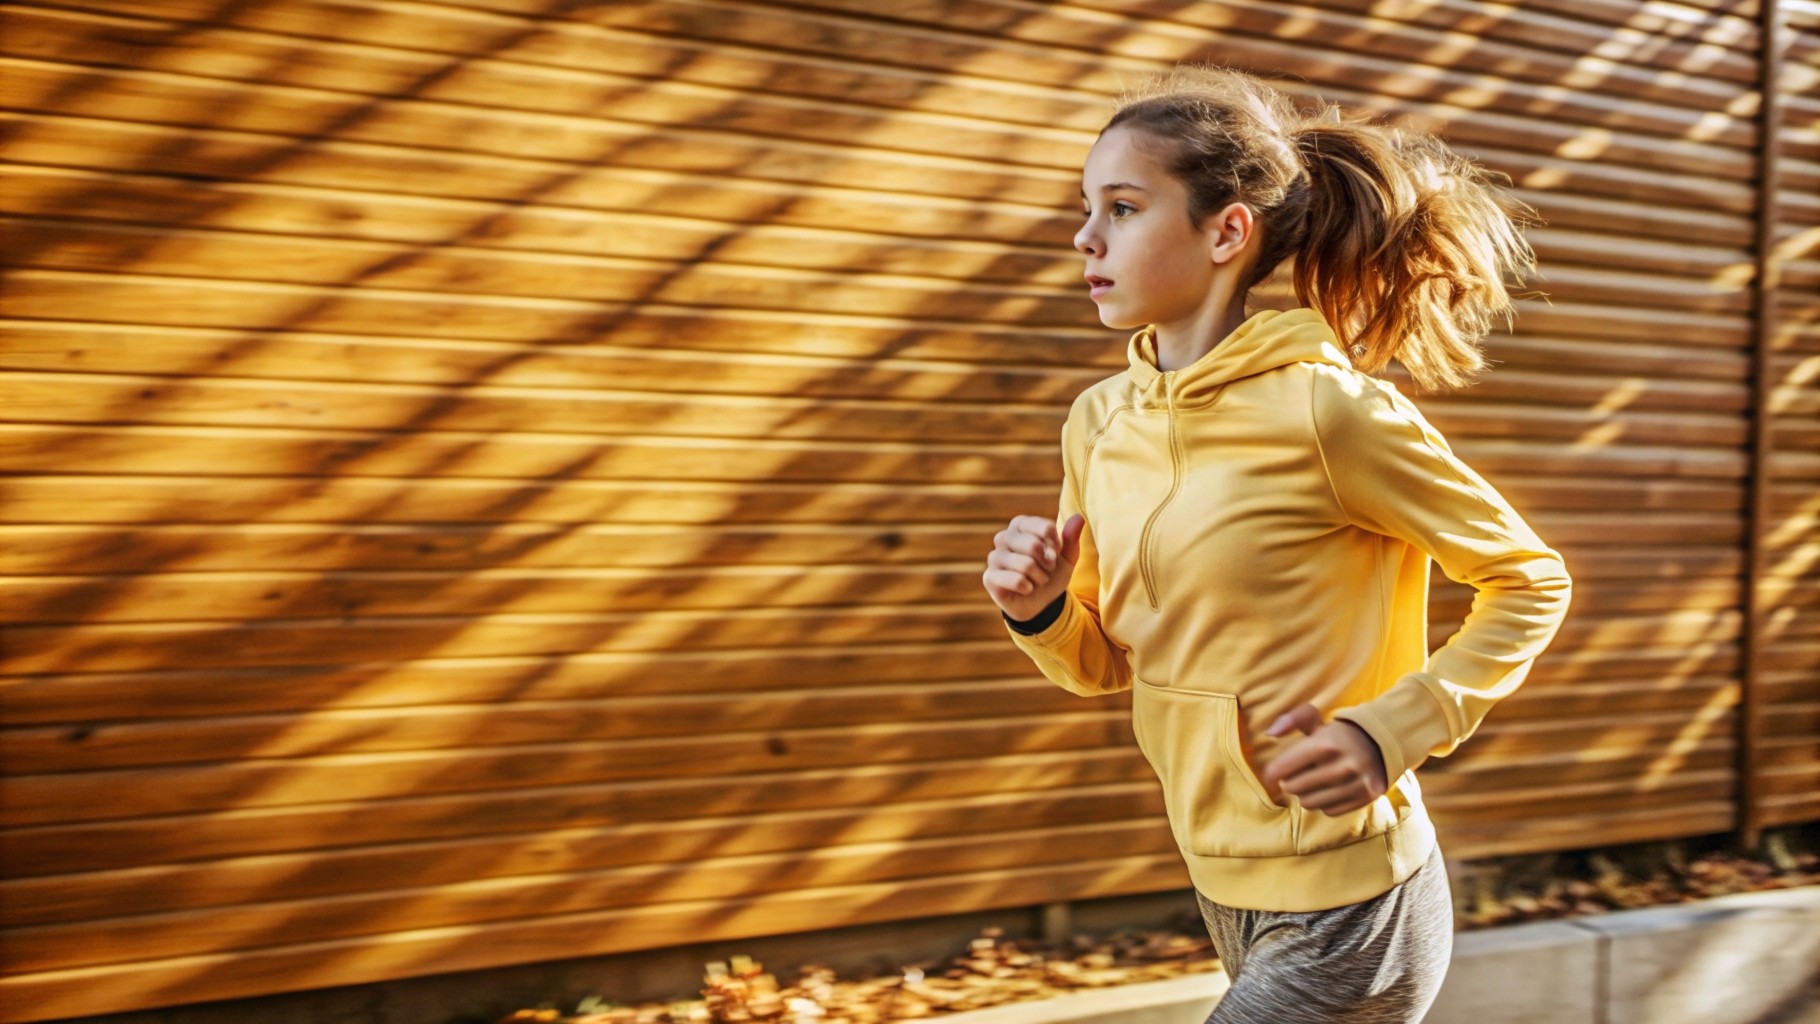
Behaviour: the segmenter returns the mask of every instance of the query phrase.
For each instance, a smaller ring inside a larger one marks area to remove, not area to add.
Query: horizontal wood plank
[[[985,560],[977,533],[968,560],[887,567],[865,564],[629,568],[466,569],[407,573],[366,570],[307,572],[162,572],[123,579],[116,576],[71,576],[0,579],[0,615],[16,627],[66,623],[74,624],[236,621],[241,623],[336,616],[413,617],[459,616],[481,606],[493,614],[600,614],[754,608],[817,610],[869,602],[900,605],[962,604],[981,595],[979,576]],[[1606,614],[1669,610],[1726,609],[1742,599],[1737,585],[1688,586],[1677,592],[1595,584],[1575,593]],[[1448,583],[1449,592],[1430,604],[1431,615],[1448,618],[1467,614],[1471,590]]]
[[[1090,365],[1068,368],[1018,367],[979,359],[993,354],[989,338],[969,361],[897,358],[886,352],[839,357],[622,348],[604,344],[577,346],[419,340],[271,331],[251,338],[228,331],[139,327],[119,324],[16,320],[0,322],[9,342],[0,352],[0,368],[27,371],[230,377],[295,381],[461,385],[483,380],[494,386],[562,388],[598,384],[656,392],[851,397],[882,395],[938,401],[1070,401],[1083,390],[1119,370],[1126,359],[1123,332],[1107,332],[1078,346]],[[1516,398],[1539,385],[1561,401],[1578,400],[1577,390],[1622,388],[1627,406],[1642,409],[1740,410],[1746,400],[1744,355],[1696,346],[1497,334],[1487,338],[1484,349],[1497,368],[1474,386],[1473,393]],[[1786,381],[1805,373],[1814,357],[1795,352],[1777,361],[1777,375]],[[1474,405],[1448,395],[1413,394],[1418,404],[1441,413]],[[1383,378],[1414,391],[1405,371],[1391,370]]]
[[[322,665],[328,650],[350,661],[397,661],[430,656],[448,658],[652,651],[680,645],[751,652],[801,645],[964,641],[1003,635],[1003,622],[990,602],[974,599],[961,604],[876,605],[830,610],[786,609],[587,613],[506,614],[364,619],[275,619],[242,623],[137,623],[22,626],[12,630],[10,671],[21,674],[139,671],[155,669]],[[1697,608],[1602,618],[1582,616],[1561,626],[1560,642],[1585,642],[1595,637],[1602,647],[1728,639],[1736,633],[1736,616]],[[1435,622],[1430,635],[1446,626]]]
[[[534,744],[636,741],[667,737],[690,742],[709,736],[757,733],[775,734],[777,746],[791,745],[786,732],[862,727],[874,722],[915,723],[951,722],[964,729],[968,720],[1081,713],[1080,699],[1044,679],[870,686],[851,690],[792,690],[775,685],[749,695],[715,695],[544,702],[515,700],[503,705],[416,706],[402,709],[323,709],[294,714],[167,721],[144,720],[77,727],[14,727],[1,734],[9,775],[43,775],[115,768],[396,751],[476,750]],[[1095,712],[1109,712],[1126,701],[1094,702]]]
[[[578,828],[546,828],[530,832],[422,841],[382,842],[347,848],[246,856],[0,880],[0,894],[11,925],[46,924],[276,901],[289,901],[499,878],[690,862],[710,851],[715,857],[735,858],[863,844],[887,848],[921,839],[991,835],[1065,822],[1082,829],[1140,819],[1154,820],[1165,812],[1160,789],[1154,778],[1147,781],[882,803],[875,806]]]
[[[759,263],[734,262],[721,256],[635,256],[612,244],[604,251],[550,253],[469,244],[461,235],[430,246],[205,230],[63,222],[49,217],[17,217],[0,224],[0,241],[15,253],[15,265],[50,271],[109,273],[131,251],[137,275],[484,295],[757,309],[816,308],[829,313],[925,318],[932,314],[991,322],[1076,322],[1055,305],[1087,308],[1077,260],[1013,255],[1008,266],[979,275],[978,267],[1000,262],[982,252],[932,253],[900,270],[867,258],[868,246],[848,245],[858,256],[835,268],[825,254],[806,267],[769,252]],[[1536,238],[1537,255],[1552,264],[1547,293],[1564,301],[1740,315],[1750,311],[1744,255],[1669,249],[1658,239],[1625,244],[1606,237],[1556,235]],[[719,225],[720,235],[741,233],[742,225]],[[1007,281],[1007,270],[1024,269],[1023,280]],[[1626,260],[1626,250],[1635,247],[1645,254]],[[929,292],[939,290],[939,308]]]
[[[984,558],[981,537],[989,539],[1000,525],[909,523],[896,527],[817,525],[707,526],[513,523],[473,526],[449,524],[272,524],[170,525],[151,523],[129,526],[87,525],[0,525],[0,570],[26,580],[78,567],[98,573],[237,571],[473,571],[487,569],[673,568],[684,563],[694,566],[857,564],[903,566]],[[1574,481],[1528,479],[1498,485],[1508,499],[1530,511],[1526,518],[1562,525],[1570,517],[1542,511],[1738,512],[1743,500],[1738,488],[1724,484],[1665,480],[1575,488]],[[1701,589],[1713,578],[1736,574],[1738,556],[1714,548],[1616,548],[1562,543],[1577,585],[1609,580],[1673,581]],[[1813,550],[1796,536],[1778,556],[1787,559],[1783,574],[1794,574]],[[1660,599],[1674,601],[1676,589]]]
[[[435,750],[325,755],[302,758],[247,758],[223,764],[126,769],[51,775],[15,775],[0,780],[0,825],[12,827],[344,801],[381,800],[442,793],[707,777],[741,781],[773,773],[953,760],[971,756],[980,771],[990,773],[997,757],[1132,744],[1128,714],[1100,710],[1080,711],[966,721],[887,723],[820,729],[788,728],[705,737],[687,735],[619,740],[590,739],[488,748],[454,744]],[[843,797],[831,791],[826,805],[840,805]]]
[[[518,835],[562,828],[631,827],[635,824],[733,818],[798,811],[893,807],[991,794],[1032,793],[1094,785],[1156,783],[1154,773],[1133,745],[1002,756],[986,772],[978,759],[913,764],[874,765],[770,774],[758,779],[693,778],[512,789],[490,792],[410,796],[395,800],[229,809],[198,815],[66,823],[0,831],[0,848],[9,878],[48,875],[301,851],[348,850],[374,844],[478,836]]]
[[[903,443],[923,439],[957,446],[970,438],[997,437],[1001,442],[1054,443],[1068,412],[1065,407],[1011,401],[978,403],[711,395],[654,395],[612,388],[526,389],[481,385],[448,388],[382,384],[325,384],[213,378],[178,379],[127,375],[36,373],[21,371],[0,375],[0,398],[19,421],[78,423],[125,419],[117,410],[131,408],[131,421],[152,424],[382,430],[502,432],[532,424],[550,431],[578,434]],[[1574,439],[1594,432],[1607,443],[1727,447],[1742,442],[1747,426],[1732,414],[1559,406],[1516,402],[1430,403],[1435,426],[1464,438],[1511,437]]]
[[[714,695],[726,699],[770,691],[776,678],[788,678],[794,688],[845,689],[882,686],[1003,681],[1030,673],[1023,654],[994,638],[949,643],[939,650],[918,644],[872,644],[769,651],[765,657],[774,674],[751,672],[749,654],[742,651],[660,651],[540,657],[423,658],[411,661],[261,669],[241,666],[207,669],[187,665],[163,671],[0,677],[0,712],[12,725],[96,723],[145,715],[144,693],[158,693],[157,720],[281,713],[319,708],[362,709],[696,695]],[[1661,680],[1735,671],[1736,650],[1727,642],[1708,640],[1680,649],[1637,646],[1554,652],[1536,664],[1526,688],[1557,681],[1578,686],[1594,681]],[[1781,668],[1799,669],[1799,652],[1788,647]],[[1109,709],[1129,699],[1116,694],[1098,698]],[[1444,619],[1436,618],[1430,629],[1446,628]]]
[[[723,208],[721,215],[751,221],[806,223],[982,239],[1013,237],[1035,244],[1067,245],[1074,226],[1053,219],[1053,211],[1078,209],[1078,174],[1058,168],[1012,167],[925,153],[907,154],[799,141],[785,148],[720,132],[593,121],[594,133],[611,140],[617,163],[588,168],[529,151],[507,157],[478,152],[435,153],[403,145],[318,139],[301,155],[292,140],[207,127],[178,128],[33,113],[0,112],[0,157],[21,163],[344,188],[418,195],[588,205],[593,197],[644,185],[636,202],[646,211],[703,214],[703,184],[718,202],[745,196],[744,206]],[[1629,203],[1654,201],[1747,217],[1755,210],[1748,184],[1675,173],[1672,158],[1655,167],[1555,156],[1562,140],[1541,140],[1542,152],[1506,148],[1510,140],[1495,132],[1477,141],[1471,157],[1523,189],[1605,196]],[[883,212],[839,202],[848,188],[914,195],[914,204]],[[1015,230],[1029,221],[1033,210],[1056,229],[1046,236]],[[817,195],[832,203],[819,221]],[[1448,130],[1443,124],[1428,121],[1413,127]],[[1804,209],[1797,193],[1786,201]]]
[[[556,205],[529,199],[448,197],[300,184],[246,182],[121,170],[14,165],[0,181],[0,212],[53,218],[78,201],[85,220],[161,223],[271,234],[429,245],[453,242],[495,248],[687,260],[709,252],[726,262],[917,274],[940,273],[947,264],[971,265],[974,279],[1026,283],[1052,277],[1073,282],[1058,234],[1068,226],[1050,219],[1078,208],[1059,176],[1038,175],[1016,193],[1011,182],[981,182],[981,192],[963,207],[950,196],[931,196],[912,210],[896,195],[919,182],[869,182],[874,192],[804,184],[796,191],[798,201],[728,232],[728,220],[703,219],[705,214],[734,212],[728,196],[769,194],[759,185],[726,176],[669,177],[628,169],[600,168],[602,188]],[[1511,187],[1511,196],[1538,208],[1548,222],[1527,236],[1540,255],[1569,254],[1586,264],[1689,269],[1744,257],[1752,238],[1746,217],[1705,208],[1666,209],[1637,197],[1582,195],[1560,189]],[[927,205],[962,218],[1015,216],[1021,203],[1032,234],[980,241],[926,233]],[[804,218],[838,197],[869,213],[860,221]],[[1622,244],[1628,236],[1656,240],[1658,248]],[[862,230],[865,223],[897,225],[892,233]]]

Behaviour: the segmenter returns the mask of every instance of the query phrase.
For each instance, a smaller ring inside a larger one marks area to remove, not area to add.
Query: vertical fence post
[[[1760,0],[1759,130],[1753,292],[1753,330],[1750,337],[1750,452],[1748,472],[1743,626],[1740,633],[1741,685],[1736,731],[1740,842],[1749,850],[1760,845],[1763,828],[1759,796],[1760,672],[1762,653],[1764,540],[1769,519],[1771,432],[1770,399],[1774,388],[1771,346],[1775,332],[1780,269],[1776,250],[1777,201],[1780,188],[1777,154],[1781,131],[1780,73],[1784,46],[1778,0]]]

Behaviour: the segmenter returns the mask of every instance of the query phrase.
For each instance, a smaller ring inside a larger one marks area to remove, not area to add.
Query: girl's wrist
[[[1336,720],[1351,726],[1359,735],[1363,737],[1376,760],[1378,775],[1388,786],[1388,772],[1381,748],[1373,737],[1359,724],[1348,719],[1338,719]]]
[[[1013,630],[1024,635],[1032,635],[1043,632],[1060,617],[1065,605],[1067,594],[1065,590],[1047,606],[1030,619],[1024,620],[1015,619],[1008,613],[1001,610],[1002,615]]]

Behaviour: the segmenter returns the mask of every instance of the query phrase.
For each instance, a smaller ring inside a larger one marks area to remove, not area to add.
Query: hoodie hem
[[[1418,809],[1389,830],[1347,845],[1311,853],[1258,857],[1201,856],[1181,851],[1193,886],[1208,900],[1231,907],[1261,911],[1302,912],[1330,909],[1369,900],[1404,882],[1425,863],[1438,841],[1434,825],[1424,809]]]

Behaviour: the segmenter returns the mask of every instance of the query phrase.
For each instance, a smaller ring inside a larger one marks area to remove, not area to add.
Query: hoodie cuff
[[[1014,631],[1023,635],[1033,635],[1042,632],[1060,618],[1068,595],[1066,590],[1035,616],[1027,620],[1017,620],[1001,610],[1006,622]]]
[[[1361,704],[1338,709],[1331,715],[1331,719],[1349,721],[1363,729],[1376,741],[1383,756],[1388,780],[1391,784],[1424,762],[1436,748],[1452,750],[1454,738],[1443,708],[1417,672],[1401,678],[1379,697]]]
[[[1067,647],[1071,635],[1077,631],[1085,614],[1069,591],[1065,590],[1061,596],[1034,619],[1025,621],[1033,624],[1049,615],[1051,609],[1055,610],[1055,618],[1036,632],[1025,632],[1017,626],[1017,622],[1001,612],[1007,629],[1016,640],[1040,649],[1059,650]]]

